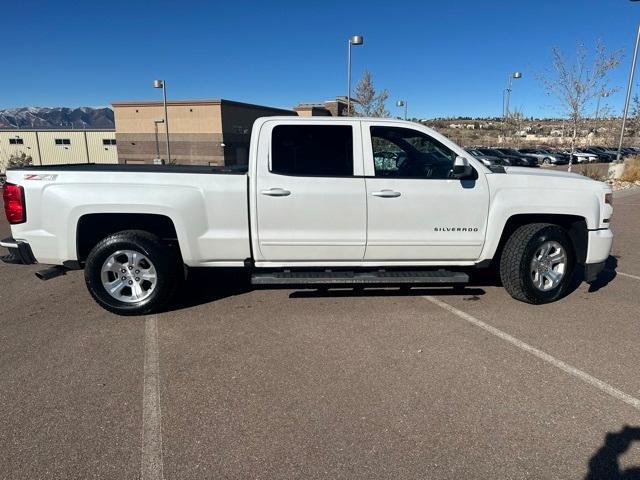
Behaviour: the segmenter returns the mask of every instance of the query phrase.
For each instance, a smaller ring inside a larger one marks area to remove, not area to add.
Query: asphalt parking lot
[[[616,197],[613,224],[616,237],[608,271],[593,286],[582,284],[568,297],[552,305],[532,306],[513,301],[501,288],[479,284],[460,291],[437,289],[339,291],[249,290],[242,277],[196,273],[170,311],[150,317],[126,318],[109,314],[94,304],[85,289],[81,271],[43,283],[33,275],[39,266],[0,266],[0,478],[112,478],[116,479],[277,478],[594,478],[640,478],[640,193]],[[8,224],[2,222],[0,236],[8,236]]]

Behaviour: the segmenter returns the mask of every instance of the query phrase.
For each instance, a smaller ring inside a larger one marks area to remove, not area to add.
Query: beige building
[[[4,172],[7,162],[10,157],[24,154],[31,157],[33,165],[48,165],[70,163],[117,163],[118,159],[116,143],[116,135],[114,130],[45,130],[23,129],[13,129],[9,130],[0,130],[0,172]]]
[[[221,99],[215,100],[171,100],[167,102],[170,144],[172,162],[181,164],[222,165],[247,164],[250,135],[253,122],[261,116],[296,115],[294,111]],[[126,101],[113,103],[119,163],[152,163],[154,158],[159,157],[166,160],[166,140],[163,105],[161,101]]]
[[[347,96],[340,96],[333,100],[316,103],[300,103],[292,109],[300,116],[347,116]],[[352,104],[350,108],[354,108]]]

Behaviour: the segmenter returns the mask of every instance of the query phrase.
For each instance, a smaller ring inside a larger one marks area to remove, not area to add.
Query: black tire
[[[536,223],[524,225],[515,230],[505,244],[500,260],[500,276],[503,286],[514,299],[531,304],[541,304],[553,302],[563,297],[566,293],[571,284],[575,266],[575,256],[572,243],[564,229],[556,225],[544,223]],[[559,243],[564,249],[566,253],[566,267],[563,277],[555,288],[543,291],[535,287],[531,272],[531,261],[538,250],[546,241],[553,241]]]
[[[179,254],[163,243],[159,237],[146,231],[136,230],[127,230],[110,235],[98,243],[91,251],[86,261],[85,268],[85,281],[88,289],[95,301],[108,311],[120,315],[140,315],[153,313],[162,309],[170,300],[182,275]],[[155,268],[156,280],[153,290],[147,298],[137,302],[129,303],[118,300],[108,293],[102,281],[102,266],[109,257],[119,250],[131,250],[139,252],[146,256],[152,263]]]

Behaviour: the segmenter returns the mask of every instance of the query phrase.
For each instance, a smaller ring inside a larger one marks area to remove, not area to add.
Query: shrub
[[[624,182],[625,181],[631,182],[640,181],[640,156],[635,156],[629,158],[625,160],[625,166],[623,174],[621,178]]]
[[[606,180],[606,176],[605,176],[600,168],[596,165],[589,164],[585,164],[582,168],[580,173],[585,176],[598,181],[602,181]]]
[[[14,153],[9,156],[7,163],[6,168],[19,168],[32,165],[33,161],[32,157],[23,152],[17,152],[19,153]]]

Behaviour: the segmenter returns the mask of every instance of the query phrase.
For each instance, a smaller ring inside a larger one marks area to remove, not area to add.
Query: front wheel
[[[180,272],[178,256],[155,235],[145,231],[129,230],[116,233],[105,238],[94,247],[87,258],[85,268],[85,281],[89,291],[98,304],[107,310],[120,315],[135,315],[152,313],[164,307],[174,292]]]
[[[536,304],[550,303],[563,297],[569,288],[575,265],[573,246],[565,230],[557,225],[541,223],[523,225],[514,231],[505,244],[500,261],[500,276],[504,287],[513,298],[527,303]]]

